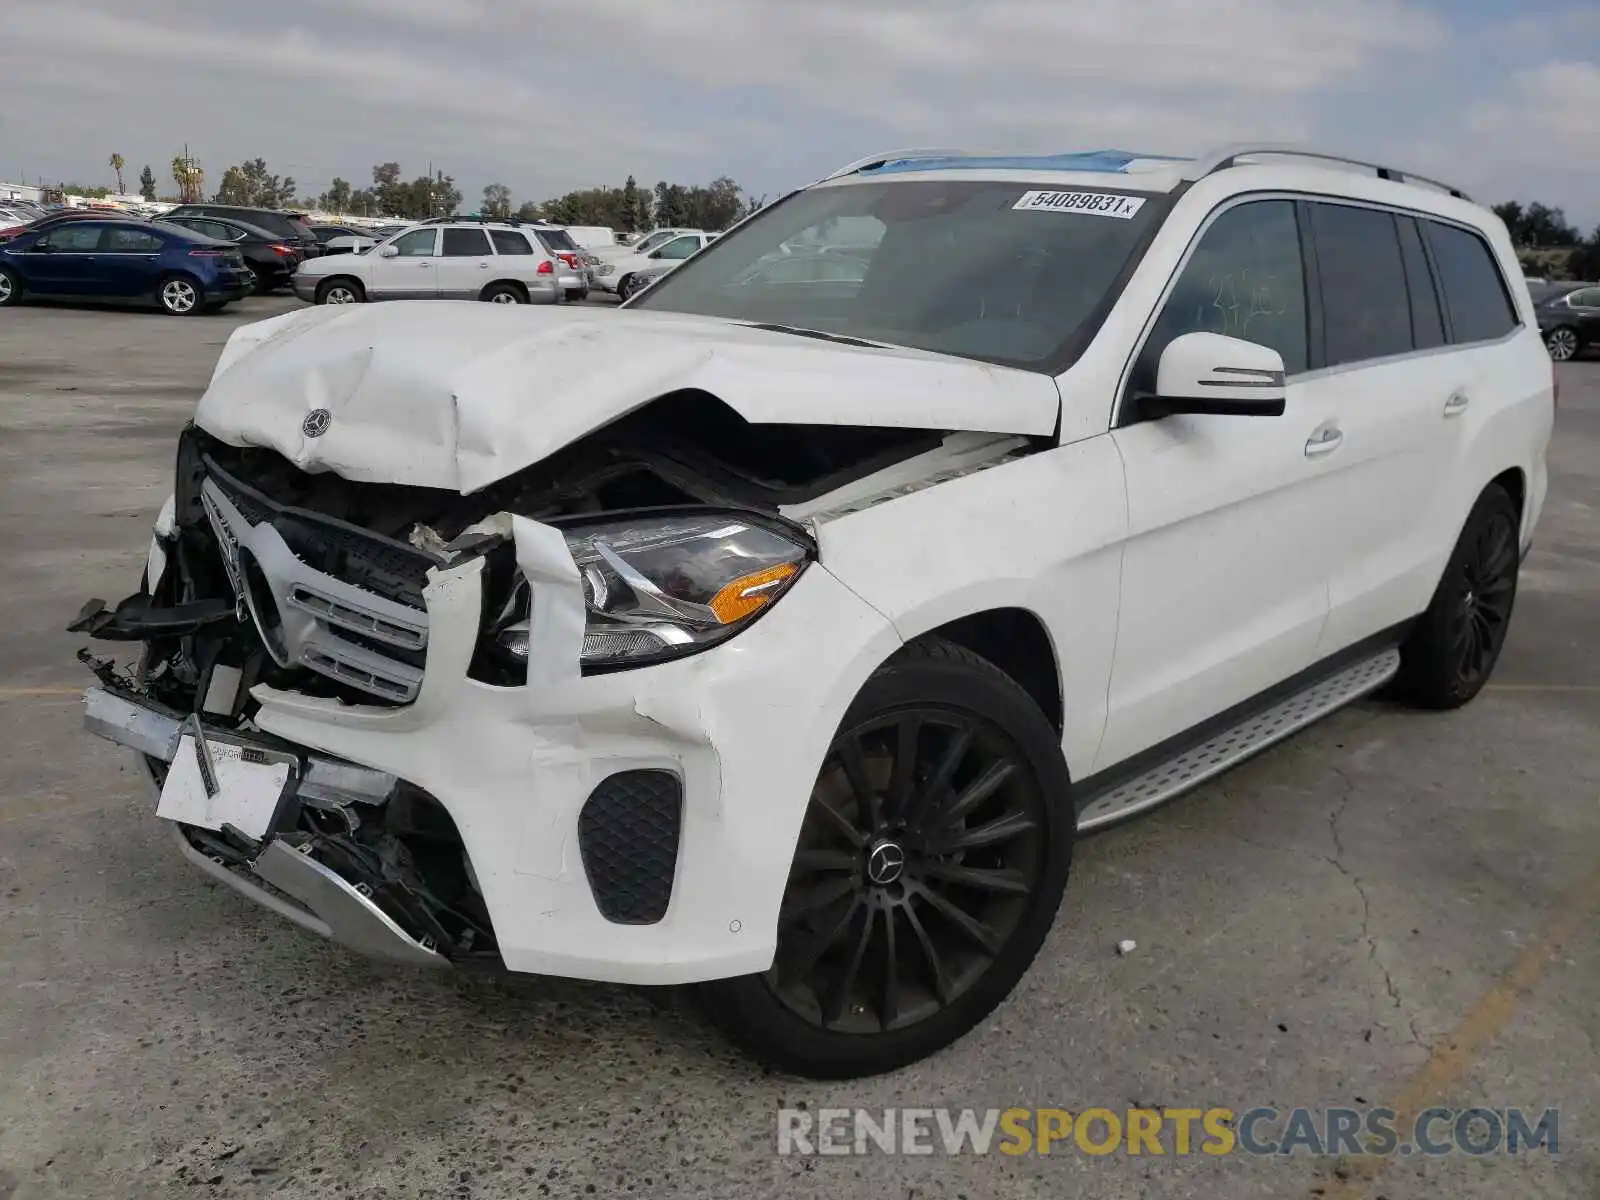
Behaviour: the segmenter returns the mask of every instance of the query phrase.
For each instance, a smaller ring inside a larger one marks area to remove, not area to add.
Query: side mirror
[[[1274,350],[1249,341],[1207,332],[1179,335],[1166,346],[1159,360],[1155,395],[1140,398],[1140,411],[1153,420],[1176,414],[1251,416],[1281,416],[1286,406],[1286,372],[1282,356]]]
[[[379,256],[386,258],[397,257],[399,253],[398,248],[391,244],[385,244],[379,250]]]

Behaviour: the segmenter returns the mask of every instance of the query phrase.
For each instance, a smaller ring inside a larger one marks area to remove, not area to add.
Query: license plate
[[[272,829],[277,813],[288,795],[295,762],[289,755],[203,735],[192,720],[181,736],[160,795],[157,816],[218,832],[227,824],[258,841]]]

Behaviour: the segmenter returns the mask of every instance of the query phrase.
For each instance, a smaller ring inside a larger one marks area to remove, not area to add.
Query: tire
[[[566,298],[567,302],[580,302],[585,301],[588,297],[590,291],[586,288],[566,290]]]
[[[1563,362],[1574,359],[1581,348],[1581,340],[1576,329],[1567,325],[1561,325],[1549,331],[1545,336],[1545,345],[1552,361]]]
[[[364,288],[359,281],[348,277],[333,277],[321,283],[315,291],[315,304],[346,304],[363,302],[365,298]]]
[[[1022,688],[989,662],[948,642],[932,639],[907,647],[872,675],[847,711],[814,786],[784,896],[774,965],[765,973],[700,984],[698,996],[714,1023],[742,1049],[778,1070],[813,1078],[841,1079],[873,1075],[915,1062],[954,1042],[990,1013],[1024,975],[1051,926],[1068,876],[1075,823],[1070,787],[1057,732]]]
[[[504,282],[498,282],[486,286],[480,294],[480,300],[491,303],[504,304],[528,304],[529,300],[526,292],[515,284]]]
[[[1505,489],[1492,483],[1479,497],[1466,522],[1427,610],[1401,646],[1401,665],[1394,690],[1401,699],[1416,706],[1436,710],[1454,709],[1470,701],[1489,679],[1501,651],[1514,606],[1519,564],[1519,511]]]
[[[630,273],[619,280],[617,286],[617,293],[619,300],[624,302],[630,298],[634,291],[634,276]]]
[[[165,314],[177,316],[192,316],[202,313],[205,308],[202,291],[194,279],[187,276],[174,274],[163,277],[158,284],[156,292],[158,305]]]
[[[275,286],[271,276],[268,272],[258,267],[252,266],[251,269],[255,280],[254,289],[255,295],[268,295],[273,291]]]
[[[0,308],[19,304],[23,294],[23,286],[19,277],[13,272],[5,268],[0,268]]]

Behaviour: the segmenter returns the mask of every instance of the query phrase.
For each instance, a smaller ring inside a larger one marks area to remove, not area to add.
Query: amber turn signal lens
[[[781,590],[782,584],[796,573],[797,567],[791,563],[783,563],[746,575],[727,584],[710,601],[709,606],[723,625],[732,624],[749,616],[764,606]]]

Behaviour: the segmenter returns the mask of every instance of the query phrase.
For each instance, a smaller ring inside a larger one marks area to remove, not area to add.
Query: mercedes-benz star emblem
[[[301,429],[304,436],[308,438],[317,438],[325,434],[331,425],[332,419],[332,414],[327,408],[317,408],[308,413],[302,423]]]
[[[874,847],[868,857],[867,872],[872,883],[883,887],[893,883],[902,875],[906,860],[904,849],[897,843],[885,840]]]

